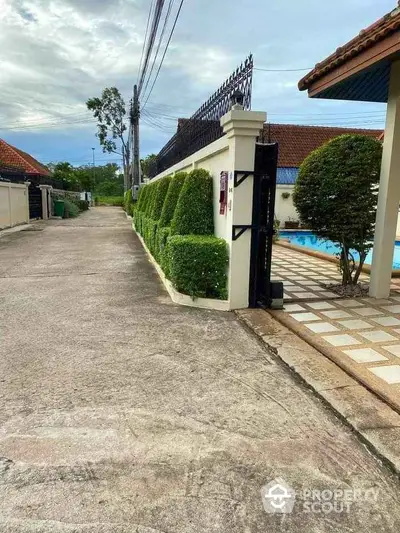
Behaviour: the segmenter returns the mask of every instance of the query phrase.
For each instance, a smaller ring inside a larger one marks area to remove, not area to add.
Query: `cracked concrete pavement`
[[[76,219],[34,225],[40,231],[24,231],[0,237],[0,531],[8,533],[271,533],[283,531],[313,532],[397,532],[400,528],[399,482],[313,394],[304,387],[238,320],[234,314],[180,307],[171,302],[122,211],[117,208],[95,208]],[[377,501],[354,501],[348,513],[304,513],[301,495],[297,497],[293,512],[287,515],[266,514],[261,501],[260,487],[279,476],[297,491],[333,489],[378,489]]]

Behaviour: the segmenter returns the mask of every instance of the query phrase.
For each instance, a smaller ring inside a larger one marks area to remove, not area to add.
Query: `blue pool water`
[[[339,251],[339,247],[334,243],[332,241],[320,239],[310,231],[288,231],[282,230],[280,233],[280,237],[295,245],[314,250],[331,255],[335,255]],[[396,241],[394,250],[393,265],[393,269],[400,269],[400,241]],[[370,265],[372,261],[372,251],[371,249],[367,256],[365,263]],[[357,260],[358,254],[354,251],[354,255]]]

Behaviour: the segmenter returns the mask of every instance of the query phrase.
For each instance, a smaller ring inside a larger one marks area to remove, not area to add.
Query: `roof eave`
[[[335,85],[356,74],[361,72],[382,61],[388,60],[393,61],[399,58],[400,52],[400,31],[393,31],[375,42],[372,38],[368,40],[368,46],[361,47],[361,46],[350,49],[345,45],[343,54],[338,53],[341,49],[318,65],[298,82],[298,87],[300,91],[308,90],[309,96],[313,98],[326,89]]]

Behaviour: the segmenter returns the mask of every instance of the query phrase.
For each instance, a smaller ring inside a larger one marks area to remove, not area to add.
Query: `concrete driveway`
[[[55,221],[36,226],[43,231],[25,231],[0,238],[0,532],[15,533],[176,533],[371,532],[398,532],[400,528],[399,482],[380,464],[339,420],[290,374],[231,314],[179,307],[171,302],[120,208],[95,208],[75,220]],[[267,514],[262,505],[260,487],[279,476],[298,492],[292,514]],[[310,498],[309,491],[349,489],[351,505],[342,512],[321,512],[319,505],[307,514],[302,501]],[[374,489],[376,497],[365,497],[367,489]]]

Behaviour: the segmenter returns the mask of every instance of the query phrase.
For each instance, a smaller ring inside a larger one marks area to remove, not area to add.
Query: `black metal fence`
[[[188,119],[179,119],[176,133],[160,151],[150,168],[150,176],[151,178],[223,136],[223,131],[220,125],[220,118],[230,110],[232,104],[231,98],[235,92],[240,91],[243,95],[243,107],[246,111],[251,109],[251,101],[253,66],[253,58],[251,54],[246,60],[200,108]]]

